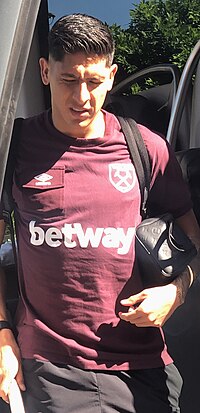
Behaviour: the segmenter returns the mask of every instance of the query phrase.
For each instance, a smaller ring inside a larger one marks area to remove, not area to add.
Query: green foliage
[[[142,0],[137,6],[133,4],[134,9],[130,11],[130,23],[128,29],[124,29],[116,25],[111,26],[111,30],[113,34],[116,44],[116,61],[126,74],[132,73],[139,69],[156,64],[168,62],[169,63],[174,63],[182,70],[187,59],[192,49],[200,38],[200,0]]]

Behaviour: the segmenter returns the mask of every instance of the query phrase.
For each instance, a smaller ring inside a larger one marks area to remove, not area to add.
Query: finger
[[[127,298],[128,299],[123,299],[119,302],[124,306],[134,306],[138,307],[142,301],[146,298],[146,293],[142,292],[137,294],[136,294]]]
[[[9,400],[8,396],[6,396],[3,392],[2,396],[0,393],[0,397],[5,403],[9,404]]]
[[[2,398],[2,400],[3,400],[7,403],[9,403],[8,397],[5,393],[3,389],[1,389],[0,392],[0,398]]]
[[[121,312],[119,312],[119,317],[123,320],[131,323],[134,324],[140,320],[142,316],[136,312],[137,311],[133,309],[129,309],[129,311],[125,313]]]
[[[18,372],[15,378],[16,381],[21,391],[25,391],[26,389],[25,385],[24,380],[22,369],[22,367],[20,364]]]
[[[119,312],[119,317],[125,321],[129,322],[136,325],[146,325],[148,315],[144,314],[144,312],[142,308],[142,305],[141,307],[139,302],[136,307],[136,305],[129,307],[128,312]]]
[[[152,321],[148,318],[143,315],[136,312],[134,313],[135,314],[127,312],[129,313],[120,313],[119,315],[122,320],[134,325],[138,327],[157,327],[158,325],[153,321]]]
[[[8,395],[10,387],[11,379],[7,376],[2,380],[1,385],[0,397],[7,403],[9,403]]]

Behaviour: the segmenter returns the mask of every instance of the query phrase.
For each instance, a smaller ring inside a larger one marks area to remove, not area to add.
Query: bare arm
[[[155,326],[159,327],[163,325],[173,313],[184,301],[188,290],[193,281],[197,277],[200,270],[200,230],[192,209],[190,211],[178,219],[177,222],[179,225],[196,246],[198,252],[196,256],[182,274],[171,283],[165,286],[150,288],[146,289],[135,295],[133,295],[121,301],[121,304],[128,308],[128,312],[123,312],[119,313],[120,318],[125,321],[132,323],[139,327]]]
[[[183,274],[174,281],[174,284],[177,286],[180,302],[184,302],[187,292],[189,288],[197,277],[200,272],[200,229],[193,211],[191,210],[186,214],[176,220],[178,224],[183,230],[191,240],[196,247],[197,251],[197,254]]]
[[[6,283],[5,276],[4,272],[0,266],[0,320],[6,320],[6,307],[5,303],[6,297]],[[3,220],[0,220],[0,245],[2,244],[4,236],[5,230],[5,224]]]
[[[25,390],[23,379],[21,364],[20,352],[11,329],[4,329],[0,331],[0,397],[2,397],[4,401],[8,402],[9,389],[13,378],[15,378],[21,390]],[[6,299],[6,283],[5,274],[2,268],[0,268],[0,321],[7,320]],[[5,228],[5,224],[3,220],[0,220],[0,244],[2,243],[4,235]]]

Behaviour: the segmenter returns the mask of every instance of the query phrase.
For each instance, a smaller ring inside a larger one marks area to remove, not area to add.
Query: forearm
[[[5,274],[2,268],[0,268],[0,320],[6,320],[7,318],[6,301],[6,281]]]
[[[5,320],[7,319],[6,302],[6,280],[5,273],[2,267],[0,265],[0,320]],[[0,220],[0,249],[4,238],[5,228],[5,222],[2,220]]]
[[[194,215],[193,211],[189,211],[186,215],[178,219],[177,218],[177,222],[191,240],[195,246],[197,250],[197,254],[189,264],[183,272],[178,278],[172,282],[177,288],[177,297],[181,305],[184,301],[188,290],[191,286],[198,276],[200,272],[200,230],[198,224]]]
[[[198,250],[196,256],[186,268],[179,277],[176,278],[173,282],[173,283],[177,288],[177,299],[181,306],[182,303],[183,304],[188,291],[191,286],[196,279],[199,274],[200,270],[200,251]]]
[[[7,403],[8,399],[9,387],[13,377],[15,378],[20,389],[24,391],[25,389],[22,371],[21,362],[20,351],[14,337],[12,330],[8,328],[3,328],[5,329],[0,330],[0,395]],[[5,274],[2,268],[0,266],[0,320],[4,321],[8,320],[8,317],[6,305],[6,279]],[[4,237],[5,229],[5,225],[4,221],[0,219],[0,245],[2,244]]]
[[[186,268],[180,276],[173,281],[173,285],[174,283],[178,288],[178,294],[180,298],[181,301],[181,298],[183,303],[184,301],[187,293],[189,289],[198,276],[200,272],[200,251],[198,251],[196,256]]]
[[[187,267],[184,272],[178,277],[174,280],[172,284],[176,286],[177,290],[176,298],[177,304],[178,306],[184,303],[185,299],[185,298],[190,287],[191,279],[190,275],[189,270]]]

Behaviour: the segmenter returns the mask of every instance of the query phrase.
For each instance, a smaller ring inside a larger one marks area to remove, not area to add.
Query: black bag
[[[147,214],[147,203],[151,177],[151,169],[148,154],[142,137],[135,122],[131,119],[119,118],[122,128],[128,144],[132,160],[134,164],[138,178],[140,186],[142,202],[141,203],[141,212],[143,220],[136,230],[136,238],[135,243],[136,257],[141,274],[144,288],[149,287],[168,284],[173,281],[186,267],[197,253],[195,246],[183,231],[175,222],[171,214],[165,214],[161,216],[150,218],[146,218]]]
[[[197,253],[196,248],[179,226],[175,223],[171,214],[166,214],[155,218],[148,218],[142,221],[136,230],[136,256],[138,259],[144,287],[149,287],[167,284],[173,281],[186,267]]]

